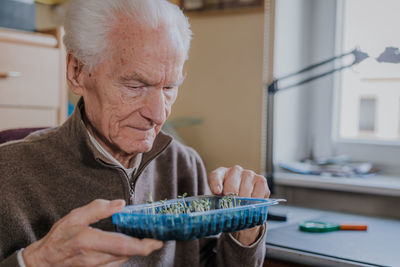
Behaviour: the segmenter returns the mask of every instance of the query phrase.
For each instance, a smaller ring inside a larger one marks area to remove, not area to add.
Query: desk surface
[[[283,260],[287,260],[310,265],[329,266],[400,266],[400,221],[348,214],[295,207],[291,206],[280,205],[270,207],[268,212],[287,214],[288,218],[288,222],[278,222],[268,221],[267,246],[267,257]],[[303,232],[298,230],[298,223],[305,220],[317,220],[326,222],[345,223],[357,223],[368,224],[368,231],[339,231],[323,233],[313,233]]]

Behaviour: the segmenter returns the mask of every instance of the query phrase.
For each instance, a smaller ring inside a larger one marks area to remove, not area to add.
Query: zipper
[[[172,139],[170,139],[159,151],[150,158],[145,161],[143,161],[144,159],[142,158],[142,162],[135,172],[131,179],[130,183],[130,187],[133,191],[134,190],[136,182],[138,178],[146,167],[159,155],[167,148],[172,141]]]
[[[130,184],[129,192],[130,194],[130,203],[131,205],[134,204],[134,198],[135,194],[134,189],[132,186],[132,184]]]
[[[128,184],[130,197],[130,204],[134,204],[135,189],[135,185],[138,178],[143,171],[153,160],[154,159],[166,149],[172,141],[172,137],[163,147],[159,149],[159,151],[150,158],[147,159],[144,163],[139,166],[134,174],[130,180],[123,169],[117,166],[108,163],[104,161],[100,158],[97,158],[97,162],[98,161],[106,167],[115,168],[122,172],[124,177]],[[142,161],[144,160],[142,157]]]
[[[119,171],[121,174],[121,171],[126,180],[128,184],[130,197],[130,203],[128,204],[134,204],[134,195],[135,197],[134,183],[131,183],[129,178],[126,173],[122,168],[118,167],[116,167]]]
[[[134,200],[135,192],[134,187],[135,189],[135,183],[130,181],[130,180],[125,171],[121,168],[117,166],[111,165],[111,166],[116,168],[124,176],[129,188],[130,200],[129,204],[132,205],[134,204]]]
[[[134,190],[135,183],[134,182],[130,182],[130,180],[129,178],[123,169],[119,167],[112,164],[110,164],[104,161],[100,158],[96,159],[104,166],[114,169],[117,169],[120,174],[121,172],[126,181],[129,188],[129,193],[130,197],[129,200],[129,204],[133,204],[134,202],[135,191]]]

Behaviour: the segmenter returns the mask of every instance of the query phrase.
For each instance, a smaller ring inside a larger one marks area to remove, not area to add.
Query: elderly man
[[[238,166],[231,168],[218,168],[207,177],[203,163],[194,150],[179,143],[160,130],[169,115],[180,85],[183,80],[182,69],[187,56],[190,43],[191,33],[187,19],[177,7],[164,0],[72,0],[66,17],[64,42],[67,48],[67,78],[70,89],[82,97],[71,117],[60,127],[35,133],[20,141],[6,144],[0,147],[1,194],[0,199],[0,266],[121,266],[246,266],[261,266],[264,258],[265,225],[231,234],[222,234],[218,237],[181,242],[170,241],[165,242],[149,239],[137,239],[114,232],[110,216],[122,209],[125,204],[143,203],[150,191],[156,200],[175,197],[186,192],[190,195],[237,193],[241,196],[262,198],[270,196],[265,178]]]

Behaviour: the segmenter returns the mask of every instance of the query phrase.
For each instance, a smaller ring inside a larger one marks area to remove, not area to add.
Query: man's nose
[[[165,101],[165,97],[162,88],[155,88],[146,96],[146,100],[145,107],[142,112],[143,117],[144,116],[155,123],[159,125],[165,122],[166,118]]]

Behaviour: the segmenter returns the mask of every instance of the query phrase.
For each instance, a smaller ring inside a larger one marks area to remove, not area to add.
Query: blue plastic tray
[[[182,199],[167,200],[165,204],[160,202],[155,202],[152,204],[143,204],[127,206],[121,211],[113,215],[112,219],[117,231],[138,238],[152,238],[160,240],[189,240],[217,234],[224,232],[233,232],[253,227],[265,223],[267,216],[267,209],[269,205],[274,205],[283,200],[277,199],[263,199],[234,197],[238,203],[240,199],[240,205],[230,208],[220,209],[221,196],[202,196],[200,197],[189,197],[184,200],[189,206],[193,200],[208,199],[211,204],[211,210],[204,212],[194,212],[186,214],[154,214],[154,210],[157,213],[163,209],[164,205],[168,206],[182,201]]]

